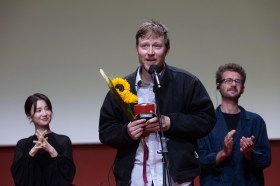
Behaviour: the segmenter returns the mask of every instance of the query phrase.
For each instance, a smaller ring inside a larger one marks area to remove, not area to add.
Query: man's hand
[[[150,133],[154,133],[160,131],[160,125],[157,117],[154,117],[150,119],[145,123],[147,123],[147,127],[146,125],[144,132],[144,136],[146,136],[150,134]],[[162,115],[161,117],[162,121],[162,123],[163,131],[168,131],[170,128],[170,118],[167,116]]]
[[[233,137],[236,131],[237,130],[232,130],[229,132],[228,133],[224,139],[224,149],[223,149],[226,156],[227,157],[231,155],[233,148]]]
[[[232,131],[228,132],[224,139],[224,148],[220,151],[218,153],[216,157],[216,164],[220,164],[221,162],[232,154],[233,146],[233,137],[236,132],[236,130],[230,130]]]
[[[134,140],[135,140],[139,139],[142,135],[144,131],[144,127],[147,125],[146,120],[147,119],[138,119],[140,120],[135,120],[129,123],[127,127],[127,131],[130,137]]]
[[[250,160],[252,156],[252,152],[254,147],[254,141],[255,137],[253,136],[249,137],[245,137],[243,136],[240,140],[240,150],[243,154],[246,159]]]

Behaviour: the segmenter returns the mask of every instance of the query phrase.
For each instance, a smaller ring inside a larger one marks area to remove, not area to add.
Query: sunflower
[[[121,98],[125,101],[124,102],[128,104],[133,103],[137,103],[138,101],[137,96],[132,93],[131,92],[126,90],[125,92],[124,90],[124,92],[120,94]]]
[[[127,80],[126,80],[122,78],[117,77],[117,78],[112,79],[112,83],[115,88],[120,96],[124,102],[128,104],[133,103],[137,103],[138,100],[136,95],[133,94],[130,90],[130,85]]]
[[[115,88],[121,92],[124,92],[122,91],[126,90],[130,91],[130,85],[127,80],[126,80],[122,78],[117,77],[113,79],[112,78],[112,82]]]
[[[120,106],[125,113],[131,121],[134,119],[134,114],[129,104],[132,103],[137,103],[138,101],[138,100],[137,96],[130,91],[130,85],[127,80],[118,77],[111,80],[105,73],[102,68],[99,71],[105,80],[109,88],[117,100]],[[143,146],[144,146],[144,142],[145,143],[143,138],[142,137],[140,141]]]

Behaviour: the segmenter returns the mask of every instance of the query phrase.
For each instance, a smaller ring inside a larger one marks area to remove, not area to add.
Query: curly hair
[[[216,73],[216,83],[220,83],[222,80],[222,76],[225,71],[231,71],[236,72],[240,74],[242,78],[242,83],[244,86],[246,79],[246,73],[242,66],[235,63],[226,63],[228,64],[221,65],[218,69]]]

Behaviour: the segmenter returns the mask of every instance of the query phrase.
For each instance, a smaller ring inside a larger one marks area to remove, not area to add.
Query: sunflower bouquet
[[[116,99],[119,105],[130,120],[132,121],[134,117],[134,115],[130,106],[131,103],[137,103],[138,101],[138,100],[137,96],[130,91],[130,84],[125,79],[118,77],[115,78],[111,80],[105,73],[102,68],[101,70],[100,68],[100,72],[103,77],[105,80],[110,90]]]
[[[125,79],[117,77],[111,80],[105,73],[103,69],[99,69],[101,74],[105,80],[110,90],[113,94],[117,101],[119,105],[122,109],[129,119],[131,122],[134,118],[134,115],[131,109],[130,104],[133,103],[138,103],[138,99],[137,96],[130,91],[130,84]],[[145,183],[147,183],[147,180],[146,173],[144,173],[146,169],[146,162],[148,158],[148,147],[146,143],[145,142],[143,137],[141,137],[140,142],[142,146],[144,151],[143,159],[143,178]]]

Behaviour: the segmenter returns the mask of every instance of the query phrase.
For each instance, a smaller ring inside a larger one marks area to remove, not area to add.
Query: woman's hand
[[[57,151],[52,147],[54,146],[51,146],[47,140],[47,137],[44,136],[47,134],[47,130],[44,131],[36,130],[35,136],[36,135],[38,140],[34,140],[35,146],[31,149],[29,153],[30,155],[30,156],[34,157],[37,152],[41,149],[43,149],[50,154],[50,156],[54,158],[55,157],[58,155]]]

